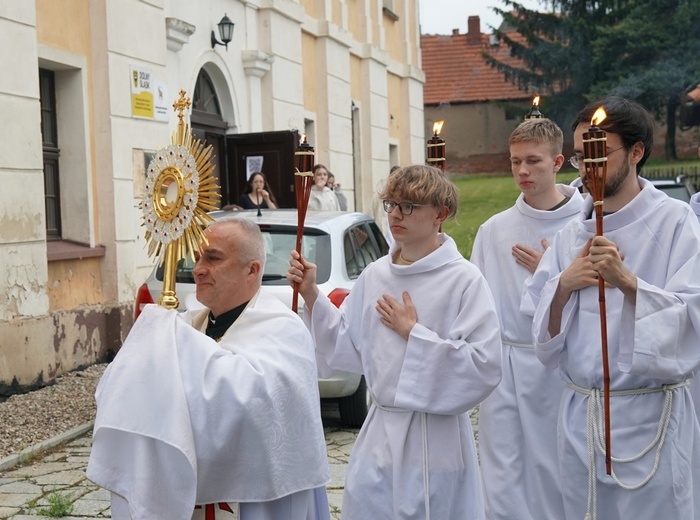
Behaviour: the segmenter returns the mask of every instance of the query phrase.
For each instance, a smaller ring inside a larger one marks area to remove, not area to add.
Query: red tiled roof
[[[526,99],[532,97],[532,93],[521,90],[505,79],[504,75],[486,63],[481,54],[487,50],[499,61],[514,65],[521,61],[510,57],[510,48],[504,44],[492,47],[489,43],[489,35],[481,33],[480,41],[474,42],[471,34],[433,35],[421,35],[422,65],[426,78],[424,89],[424,105],[437,105],[441,103],[451,103]],[[523,38],[514,31],[508,35],[516,41]]]

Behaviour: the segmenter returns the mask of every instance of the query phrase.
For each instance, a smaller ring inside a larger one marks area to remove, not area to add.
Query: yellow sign
[[[133,66],[130,67],[131,100],[131,110],[132,116],[150,118],[154,118],[153,76],[151,70]]]

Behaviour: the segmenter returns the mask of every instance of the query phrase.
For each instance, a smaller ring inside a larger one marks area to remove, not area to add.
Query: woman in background
[[[308,206],[308,210],[330,210],[339,211],[341,210],[339,202],[335,194],[330,188],[326,186],[328,179],[328,170],[323,164],[316,164],[314,168],[314,183],[311,190]]]
[[[262,172],[255,172],[250,176],[243,194],[239,199],[238,205],[244,209],[277,209],[276,199],[272,193],[265,176]]]

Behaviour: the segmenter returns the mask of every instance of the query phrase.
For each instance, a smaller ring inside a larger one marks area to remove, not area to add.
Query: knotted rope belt
[[[503,346],[507,345],[519,348],[534,350],[534,345],[526,343],[521,343],[509,340],[509,339],[503,337],[501,338],[502,344]]]
[[[424,495],[426,520],[430,520],[430,503],[429,460],[428,444],[427,425],[427,413],[423,412],[416,412],[407,409],[380,405],[376,399],[372,398],[372,402],[381,410],[392,413],[419,413],[421,420],[423,466],[423,475]]]
[[[595,453],[596,447],[601,454],[605,455],[603,424],[603,407],[601,403],[602,390],[584,388],[568,382],[567,386],[573,390],[588,396],[586,434],[588,457],[588,489],[587,508],[585,520],[597,520],[597,498]],[[673,391],[689,385],[689,380],[678,383],[670,384],[659,387],[611,391],[609,396],[614,397],[640,395],[662,392],[665,394],[663,406],[656,435],[649,445],[638,454],[627,458],[610,457],[613,463],[628,463],[637,461],[647,454],[656,446],[656,452],[653,466],[649,474],[637,484],[632,485],[623,483],[616,475],[613,468],[611,475],[615,483],[624,489],[630,491],[639,489],[648,483],[654,476],[658,468],[661,451],[667,432],[671,416],[673,397]]]

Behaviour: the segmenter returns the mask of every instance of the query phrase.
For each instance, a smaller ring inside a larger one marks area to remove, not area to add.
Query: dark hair
[[[253,192],[253,188],[252,183],[256,176],[261,176],[264,182],[263,189],[268,192],[271,201],[277,206],[277,202],[271,189],[269,186],[266,176],[261,172],[254,172],[250,177],[247,182],[244,191],[245,194],[249,194]]]
[[[600,106],[606,111],[606,118],[598,125],[602,130],[619,135],[626,150],[630,149],[635,143],[640,142],[644,147],[643,157],[636,166],[638,175],[652,151],[654,134],[654,119],[647,109],[635,101],[616,96],[611,96],[602,100],[590,103],[578,114],[572,125],[572,130],[576,130],[578,125],[584,123],[590,123],[594,113]]]

